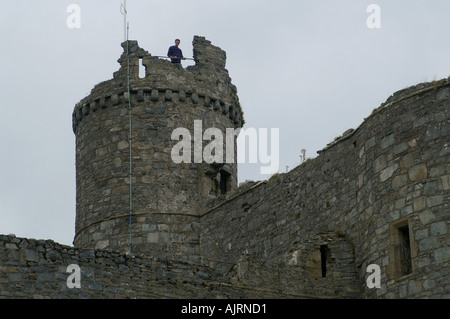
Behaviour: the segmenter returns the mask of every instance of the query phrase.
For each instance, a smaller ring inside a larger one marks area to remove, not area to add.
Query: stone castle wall
[[[201,299],[220,298],[234,299],[241,298],[310,298],[315,296],[299,296],[278,290],[273,290],[269,287],[262,289],[249,284],[236,282],[236,269],[227,277],[204,265],[195,263],[155,258],[143,255],[130,255],[110,250],[90,250],[61,245],[51,240],[41,240],[18,238],[13,235],[0,235],[0,299],[119,299],[162,298],[166,299],[181,298]],[[72,265],[78,265],[80,273],[79,287],[74,287],[75,282]]]
[[[266,181],[248,182],[236,189],[237,166],[217,166],[204,163],[176,164],[169,158],[174,142],[169,138],[176,127],[185,127],[192,132],[194,119],[204,120],[203,129],[217,126],[223,133],[227,127],[239,128],[244,123],[236,91],[225,68],[225,53],[203,38],[194,37],[195,66],[183,69],[152,56],[131,41],[122,45],[130,54],[130,95],[126,89],[128,62],[125,52],[119,60],[121,67],[111,80],[100,83],[73,110],[73,128],[77,138],[77,211],[75,247],[64,246],[49,240],[36,240],[0,235],[0,297],[7,298],[450,298],[450,144],[450,79],[417,85],[397,92],[365,119],[358,128],[346,132],[319,152],[319,157],[307,161],[285,174],[276,174]],[[128,101],[132,104],[133,209],[130,230],[129,197],[129,124]],[[370,289],[366,284],[368,265],[380,266],[381,287]],[[81,268],[81,288],[69,288],[67,266],[75,264]],[[222,176],[220,170],[226,168],[231,178],[226,194],[218,193],[214,178]],[[146,77],[140,80],[138,73],[140,59],[146,68]]]
[[[396,298],[450,297],[450,242],[448,234],[450,227],[450,82],[444,81],[424,84],[397,92],[375,111],[355,130],[351,130],[321,151],[318,157],[302,164],[288,173],[274,176],[266,182],[250,185],[242,193],[210,210],[201,219],[201,254],[209,258],[211,267],[220,268],[228,263],[237,263],[243,255],[257,256],[269,267],[288,269],[300,268],[306,272],[296,284],[298,293],[325,287],[320,294],[328,296],[350,296],[359,290],[362,296],[369,298],[381,297]],[[368,289],[365,280],[369,264],[378,264],[381,269],[381,289]],[[322,277],[321,248],[326,250],[327,277]],[[409,249],[410,260],[402,260],[402,249]],[[401,243],[402,233],[408,237],[409,243]],[[404,264],[410,264],[408,269],[402,269]]]

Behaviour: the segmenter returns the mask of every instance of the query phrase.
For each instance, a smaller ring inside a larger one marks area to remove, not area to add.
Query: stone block
[[[103,239],[103,232],[96,232],[92,234],[92,239],[97,242],[98,241]]]
[[[387,165],[385,156],[383,155],[382,155],[375,159],[373,166],[374,172],[378,172],[385,168],[386,168]]]
[[[401,215],[404,216],[402,217],[407,216],[413,213],[413,209],[412,205],[409,205],[401,209]]]
[[[432,196],[427,198],[427,203],[428,207],[432,207],[441,205],[442,203],[443,205],[444,197],[443,195],[438,195],[436,196]]]
[[[193,104],[198,104],[199,102],[199,97],[197,93],[192,93],[191,98]]]
[[[436,125],[431,125],[427,127],[426,135],[425,136],[425,140],[429,140],[438,138],[440,135],[440,129],[439,124],[434,124]]]
[[[185,102],[186,100],[186,95],[185,91],[179,91],[178,96],[178,100],[181,102]]]
[[[137,102],[141,102],[145,101],[144,92],[143,90],[138,90],[137,95]]]
[[[436,239],[437,238],[431,237],[429,238],[423,239],[419,241],[419,248],[421,252],[424,252],[428,250],[434,249],[438,247],[438,243]]]
[[[437,190],[437,182],[435,181],[428,181],[430,182],[426,182],[425,185],[423,192],[423,195],[432,195],[436,194]]]
[[[396,200],[395,203],[395,209],[399,209],[403,207],[405,204],[405,200],[403,197],[402,199]]]
[[[16,244],[12,243],[6,243],[5,246],[6,249],[14,250],[18,250],[18,248]]]
[[[165,95],[165,101],[172,101],[172,90],[166,90]]]
[[[447,234],[447,227],[446,222],[436,222],[438,223],[433,223],[431,226],[431,235],[434,236],[444,235]]]
[[[101,283],[95,282],[89,282],[87,285],[89,290],[98,291],[102,291],[103,289],[103,285]]]
[[[229,110],[228,106],[224,105],[222,105],[222,114],[226,115],[227,113],[228,115],[228,110]]]
[[[112,95],[111,96],[111,102],[113,106],[114,104],[114,106],[119,104],[119,96],[118,94],[114,94]]]
[[[440,263],[443,262],[450,260],[450,247],[444,247],[442,248],[437,249],[434,251],[434,255],[436,262]]]
[[[156,225],[154,224],[143,224],[142,226],[142,230],[145,232],[154,232],[156,229]]]
[[[434,280],[428,279],[424,281],[423,284],[424,289],[428,289],[426,290],[433,289],[435,287],[435,283]]]
[[[418,140],[414,139],[410,141],[409,140],[408,145],[411,149],[412,148],[417,146],[417,141]]]
[[[390,178],[397,169],[398,168],[398,164],[393,164],[395,165],[390,166],[385,169],[381,171],[380,176],[380,180],[381,182],[385,182],[386,180]]]
[[[399,210],[395,210],[391,212],[387,215],[386,219],[389,223],[396,220],[400,218],[400,212]]]
[[[151,101],[155,101],[154,102],[158,101],[159,97],[159,91],[157,89],[153,89],[152,91],[151,89]]]
[[[91,110],[94,112],[96,112],[98,110],[99,106],[99,100],[94,100],[96,101],[92,101],[90,105],[91,106]]]
[[[446,175],[441,177],[442,186],[444,190],[450,190],[450,175]]]
[[[413,166],[414,164],[414,157],[412,153],[405,155],[400,161],[400,168],[409,168]]]
[[[142,182],[145,184],[151,184],[155,182],[155,177],[151,175],[144,175],[142,178]]]
[[[169,231],[169,225],[165,224],[159,224],[158,226],[158,230],[161,231]]]
[[[422,291],[422,283],[419,281],[414,280],[410,280],[409,282],[408,289],[409,296],[411,296],[418,293]]]
[[[436,217],[434,213],[429,210],[427,210],[419,214],[419,217],[422,223],[425,225],[429,223],[434,220],[435,220]]]
[[[408,145],[405,141],[404,143],[402,143],[398,145],[396,145],[393,149],[393,153],[396,155],[406,151],[408,149]]]
[[[413,208],[415,212],[422,210],[426,208],[426,197],[424,196],[416,198],[415,198],[413,202]]]
[[[428,230],[426,227],[425,229],[417,230],[415,233],[415,238],[416,240],[420,240],[428,237]]]
[[[419,258],[418,261],[418,267],[419,269],[427,266],[430,265],[430,259],[427,257],[422,257],[424,258]]]
[[[405,285],[400,285],[399,290],[399,298],[400,298],[404,299],[403,298],[407,297],[408,292],[407,291],[407,286]]]
[[[105,109],[107,106],[105,98],[100,98],[99,103],[100,108]]]
[[[43,282],[54,282],[55,280],[55,274],[53,273],[38,273],[37,276],[38,281]]]
[[[450,125],[446,125],[442,127],[441,132],[441,136],[443,137],[447,137],[447,139],[450,135]]]
[[[95,259],[95,250],[91,249],[87,250],[85,250],[80,252],[79,254],[80,258]]]
[[[436,94],[436,99],[439,101],[443,101],[449,99],[450,95],[450,88],[448,87],[444,87],[446,88],[441,88]]]
[[[25,249],[24,254],[24,259],[27,261],[38,262],[39,260],[39,255],[36,251],[27,249]]]
[[[84,106],[83,104],[82,111],[83,116],[85,116],[89,115],[90,111],[90,103],[86,103]]]
[[[411,181],[413,182],[425,180],[427,177],[427,168],[425,164],[418,164],[420,165],[413,166],[413,167],[409,169],[408,174]]]
[[[439,166],[431,168],[430,172],[430,176],[431,178],[438,177],[444,174],[445,172],[445,168],[442,164],[441,166]]]
[[[14,282],[18,282],[22,281],[23,277],[21,273],[10,273],[9,276],[9,281]]]
[[[158,243],[159,241],[159,233],[155,232],[151,232],[153,233],[148,233],[147,240],[148,243]]]
[[[390,135],[382,139],[380,144],[382,149],[385,149],[395,143],[395,139],[393,134]]]
[[[210,107],[211,99],[209,97],[205,97],[204,100],[204,106],[206,107]]]
[[[118,168],[122,166],[122,160],[119,158],[115,158],[113,161],[113,166],[116,168]]]
[[[128,142],[126,141],[120,141],[118,144],[118,149],[121,150],[127,149],[129,146]]]
[[[151,113],[153,114],[160,115],[164,114],[166,112],[166,108],[164,107],[155,107],[151,109]]]

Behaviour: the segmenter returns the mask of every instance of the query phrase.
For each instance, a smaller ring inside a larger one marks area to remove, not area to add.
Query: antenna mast
[[[123,3],[121,5],[121,12],[124,17],[124,42],[128,40],[127,37],[127,9],[126,0],[123,0]]]
[[[128,39],[129,35],[129,25],[127,22],[127,15],[126,0],[123,0],[123,2],[121,5],[121,12],[124,17],[124,42],[126,42],[127,66],[127,81],[129,112],[129,245],[130,249],[129,253],[132,254],[132,231],[133,213],[132,190],[132,177],[133,173],[132,168],[132,110],[130,90],[130,68],[129,45]]]

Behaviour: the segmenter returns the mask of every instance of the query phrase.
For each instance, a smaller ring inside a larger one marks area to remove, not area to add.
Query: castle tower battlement
[[[89,95],[76,104],[73,114],[73,128],[74,134],[79,123],[92,112],[119,104],[119,102],[128,101],[127,82],[128,63],[127,58],[127,50],[129,56],[130,92],[137,102],[143,102],[148,95],[151,101],[156,102],[160,99],[171,101],[176,99],[180,102],[185,102],[189,98],[194,106],[202,105],[229,117],[232,126],[240,128],[243,124],[243,112],[240,105],[236,87],[232,84],[228,72],[225,68],[226,58],[226,52],[215,46],[203,37],[195,36],[193,42],[193,48],[195,65],[187,67],[186,69],[174,67],[169,61],[152,56],[146,51],[140,48],[137,41],[128,41],[121,44],[125,51],[117,61],[122,67],[115,73],[113,79],[99,83],[94,87]],[[145,77],[140,79],[139,74],[140,62],[145,68]]]
[[[124,52],[118,61],[121,66],[112,79],[96,85],[88,96],[77,103],[73,112],[73,130],[76,136],[76,153],[77,205],[75,246],[86,248],[105,248],[166,256],[176,256],[189,259],[196,258],[199,241],[199,225],[197,216],[204,210],[203,205],[206,201],[232,191],[237,187],[237,171],[236,142],[233,163],[175,163],[171,157],[172,148],[179,141],[171,139],[175,128],[185,128],[194,133],[194,122],[201,120],[203,131],[207,128],[217,128],[224,132],[229,128],[237,129],[243,125],[243,117],[236,88],[233,84],[225,67],[226,53],[202,37],[195,36],[193,42],[195,65],[183,68],[153,56],[139,47],[137,41],[122,42]],[[145,77],[139,78],[140,64],[145,68]],[[130,188],[130,148],[131,152],[132,175]],[[130,108],[131,112],[131,144],[130,139]]]

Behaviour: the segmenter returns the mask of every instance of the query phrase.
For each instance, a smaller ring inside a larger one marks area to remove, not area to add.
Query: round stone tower
[[[76,138],[76,229],[74,243],[75,247],[109,249],[186,260],[198,257],[199,241],[199,217],[206,209],[206,204],[211,198],[225,196],[237,186],[236,138],[243,119],[236,88],[233,84],[225,67],[226,53],[202,37],[194,36],[193,49],[195,65],[184,68],[153,56],[139,47],[137,41],[122,42],[124,52],[118,61],[121,66],[112,79],[96,85],[89,95],[76,104],[73,114],[73,128]],[[145,76],[141,78],[139,74],[140,67],[145,68]],[[223,147],[223,160],[219,160],[221,153],[219,146]],[[226,137],[227,130],[236,134]]]

